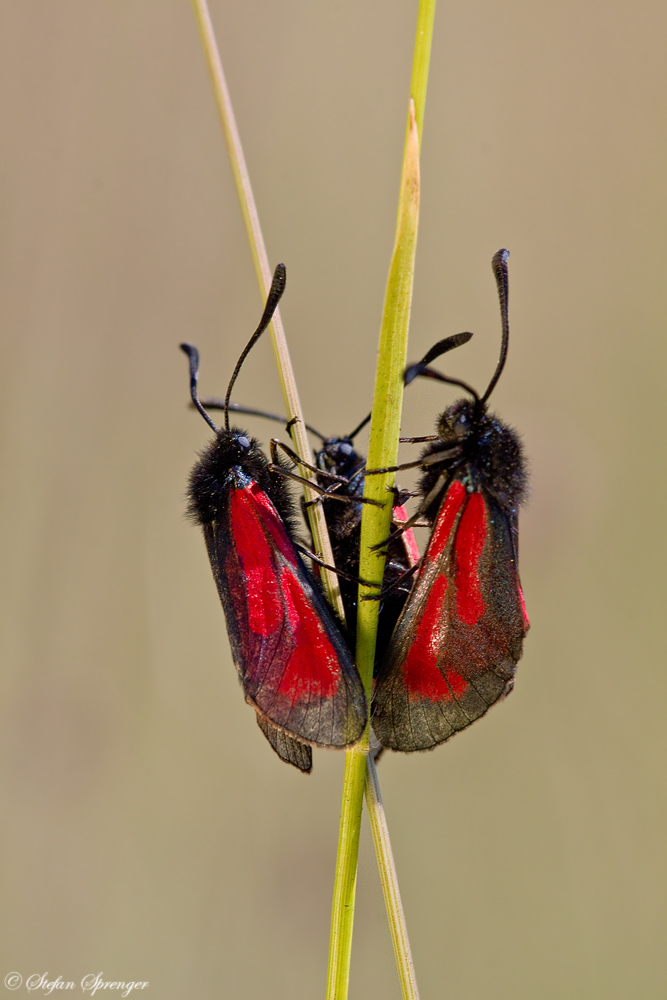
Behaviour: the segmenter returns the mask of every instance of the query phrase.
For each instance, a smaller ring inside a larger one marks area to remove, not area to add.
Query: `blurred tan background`
[[[323,997],[343,757],[320,750],[310,779],[281,764],[262,737],[238,687],[202,538],[183,518],[183,484],[208,428],[187,407],[187,372],[177,342],[190,339],[202,349],[202,393],[220,393],[260,313],[260,303],[193,16],[187,0],[25,0],[0,6],[2,407],[3,881],[2,973],[147,980],[152,1000]],[[496,363],[500,332],[490,257],[501,246],[510,247],[512,349],[493,406],[524,435],[533,473],[531,500],[522,521],[522,575],[532,624],[513,697],[447,745],[425,755],[387,755],[379,768],[423,1000],[549,1000],[559,998],[658,1000],[667,996],[665,823],[665,413],[667,9],[661,1],[543,3],[440,0],[424,133],[422,213],[410,359],[447,334],[471,328],[477,337],[448,366],[482,388]],[[307,419],[328,434],[348,432],[369,408],[381,305],[392,240],[417,0],[211,1],[272,262],[289,267],[283,313]],[[364,829],[350,997],[395,1000],[399,994],[368,828]],[[237,400],[283,409],[268,340],[253,353],[237,386]],[[403,433],[426,434],[451,395],[443,386],[415,383],[405,403]],[[248,424],[265,442],[275,428],[249,419]]]

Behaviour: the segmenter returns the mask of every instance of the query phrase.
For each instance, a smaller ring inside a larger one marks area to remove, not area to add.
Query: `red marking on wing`
[[[263,527],[268,530],[275,544],[284,557],[294,564],[295,556],[293,547],[285,530],[284,525],[271,501],[257,483],[253,482],[243,491],[257,506],[257,518]]]
[[[437,664],[438,654],[442,641],[442,626],[448,582],[446,574],[442,571],[436,578],[430,590],[402,667],[405,684],[411,699],[421,698],[433,701],[450,700],[454,694],[459,695],[467,686],[467,682],[452,669],[448,669],[444,677]],[[449,488],[444,502],[439,512],[420,573],[422,575],[426,566],[432,565],[446,549],[457,515],[467,494],[461,481],[455,480]]]
[[[464,693],[468,686],[468,682],[457,672],[452,668],[447,667],[445,671],[445,675],[453,696],[460,697]]]
[[[285,528],[270,500],[255,482],[247,487],[233,491],[230,501],[230,510],[233,538],[244,575],[247,594],[248,626],[253,633],[264,638],[270,637],[288,621],[293,649],[287,661],[278,688],[279,692],[294,702],[314,696],[333,697],[337,691],[340,677],[338,655],[298,576],[298,562]],[[284,562],[278,574],[275,554],[276,550],[283,556]]]
[[[248,598],[247,604],[248,626],[254,634],[264,637],[272,635],[285,617],[280,591],[280,584],[276,574],[270,545],[263,529],[263,525],[270,525],[275,518],[281,528],[277,513],[268,499],[254,483],[249,488],[233,490],[230,501],[230,514],[233,538],[245,579]]]
[[[339,669],[337,655],[318,617],[303,591],[299,582],[286,566],[281,573],[281,586],[287,615],[294,634],[295,647],[286,665],[277,691],[295,701],[315,695],[326,698],[333,697],[339,686]]]
[[[434,529],[422,565],[419,576],[423,575],[425,568],[445,550],[453,525],[461,505],[466,495],[466,489],[460,481],[455,480],[448,489],[445,500],[439,511]]]
[[[520,603],[522,611],[523,618],[526,629],[530,628],[530,623],[525,604],[523,592],[520,583],[518,587],[519,593]]]
[[[429,598],[416,630],[415,638],[410,647],[402,666],[404,681],[411,700],[427,699],[433,702],[450,700],[463,694],[468,685],[466,680],[452,668],[447,668],[444,677],[437,665],[440,629],[448,584],[446,576],[442,573],[434,583],[429,594]]]
[[[434,701],[451,697],[446,681],[438,669],[437,662],[439,629],[448,583],[446,576],[442,573],[435,581],[429,593],[428,600],[417,626],[415,635],[402,666],[405,684],[412,697],[427,698]]]
[[[411,566],[416,564],[420,560],[420,555],[414,534],[411,528],[403,533],[403,540],[406,552]],[[393,508],[393,517],[396,522],[400,524],[409,521],[409,515],[404,505],[399,505]]]
[[[456,556],[456,610],[461,621],[468,625],[474,625],[484,614],[486,607],[481,591],[479,571],[479,564],[487,535],[487,523],[486,508],[483,496],[479,493],[473,493],[469,499],[457,530],[454,548]]]

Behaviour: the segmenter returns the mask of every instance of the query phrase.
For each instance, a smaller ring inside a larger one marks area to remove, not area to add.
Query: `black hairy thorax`
[[[420,480],[419,490],[426,497],[444,472],[447,476],[446,487],[454,479],[460,480],[469,492],[483,491],[492,496],[507,515],[513,514],[526,497],[527,477],[521,442],[516,432],[477,401],[461,399],[446,409],[438,420],[437,431],[440,439],[431,443],[422,451],[421,459],[444,452],[442,462],[429,463]],[[425,512],[426,519],[434,520],[443,497],[442,491]]]
[[[324,508],[335,566],[354,579],[338,578],[346,617],[345,632],[350,648],[355,648],[358,592],[359,558],[361,530],[362,503],[337,502],[325,499]],[[396,533],[396,527],[392,525],[383,585],[376,650],[376,664],[380,662],[386,650],[393,628],[407,598],[411,584],[411,578],[402,579],[410,567],[400,533],[392,545],[391,537]],[[316,466],[323,471],[345,477],[347,481],[334,491],[340,495],[351,498],[362,497],[364,488],[365,457],[355,451],[351,438],[329,438],[324,441],[322,447],[316,454]],[[331,479],[323,475],[317,478],[321,488],[331,489]]]
[[[290,532],[294,531],[296,521],[294,504],[284,477],[270,470],[266,456],[262,452],[259,441],[236,426],[228,430],[223,428],[202,452],[190,475],[188,494],[188,515],[198,524],[204,526],[218,520],[226,510],[230,494],[229,487],[238,488],[253,480],[266,493]]]
[[[359,576],[359,551],[362,509],[361,503],[324,500],[324,510],[335,566],[353,579]],[[365,459],[356,452],[351,441],[345,438],[329,438],[324,441],[322,447],[315,455],[316,465],[324,473],[331,473],[345,477],[347,481],[334,489],[336,494],[352,499],[363,495]],[[345,632],[349,647],[354,649],[356,642],[356,624],[358,585],[355,581],[341,576],[339,583],[346,619]],[[332,481],[324,474],[318,476],[318,484],[325,489],[332,489]]]

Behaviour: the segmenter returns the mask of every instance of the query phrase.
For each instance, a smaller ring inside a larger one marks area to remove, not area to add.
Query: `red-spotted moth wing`
[[[472,723],[512,688],[514,674],[528,626],[517,569],[515,526],[486,490],[468,493],[461,480],[452,480],[440,508],[422,566],[396,628],[379,674],[374,697],[373,727],[383,745],[403,752],[430,749]]]
[[[233,654],[247,700],[271,723],[288,734],[312,744],[341,747],[358,740],[366,723],[366,703],[362,683],[328,608],[314,586],[271,500],[256,482],[237,473],[238,485],[229,489],[228,502],[215,521],[204,525],[205,542],[225,614]]]

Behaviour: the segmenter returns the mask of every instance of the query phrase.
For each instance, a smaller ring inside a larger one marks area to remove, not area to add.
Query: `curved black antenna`
[[[480,404],[480,398],[474,389],[466,383],[458,379],[446,376],[424,365],[421,362],[411,366],[406,371],[405,379],[407,384],[417,377],[427,377],[449,384],[458,386],[472,395],[476,402],[476,404]]]
[[[510,252],[506,249],[501,249],[494,254],[492,261],[492,266],[498,289],[500,304],[502,328],[502,339],[500,357],[494,374],[481,400],[482,404],[486,402],[495,387],[504,367],[507,358],[509,335],[508,306],[508,275],[507,262]]]
[[[355,438],[358,433],[362,430],[371,419],[372,413],[369,413],[351,433],[345,436],[345,438],[351,441]]]
[[[248,408],[234,402],[230,402],[229,409],[233,411],[250,415],[262,417],[283,423],[287,429],[293,421],[289,421],[287,417],[272,414],[264,411]],[[307,431],[318,437],[322,441],[326,441],[326,436],[308,424],[304,424]]]
[[[193,404],[216,434],[219,433],[219,428],[214,424],[201,403],[198,398],[197,391],[197,387],[199,360],[199,353],[196,347],[188,343],[180,343],[180,349],[189,357],[190,383],[190,391]]]
[[[404,377],[404,387],[422,372],[417,370],[449,351],[468,342],[474,335],[470,332],[463,332],[443,339],[435,344],[419,362],[406,370]],[[346,435],[346,439],[353,440],[356,436],[371,419],[372,414],[370,412],[351,433]],[[455,383],[467,388],[464,383]],[[478,398],[472,389],[468,391],[473,391],[473,395]]]
[[[473,338],[473,333],[469,332],[464,332],[454,335],[452,335],[437,342],[421,359],[420,364],[427,365],[434,360],[453,349],[468,343]]]
[[[404,386],[409,385],[421,372],[422,367],[427,366],[432,361],[453,349],[470,341],[474,335],[470,332],[464,332],[450,336],[441,340],[431,347],[419,362],[410,366],[405,370],[404,377]]]
[[[228,410],[246,415],[257,416],[279,422],[287,426],[290,422],[287,417],[278,415],[265,411],[247,407],[237,403],[229,401]],[[225,401],[214,397],[208,397],[199,401],[203,406],[209,409],[221,410],[225,409]],[[324,441],[327,437],[309,425],[305,424],[306,429]]]
[[[286,279],[286,270],[284,264],[278,264],[274,272],[271,286],[264,311],[259,324],[243,351],[237,363],[229,383],[224,403],[225,417],[225,428],[229,431],[229,403],[232,389],[244,361],[250,351],[269,324],[285,289]]]

